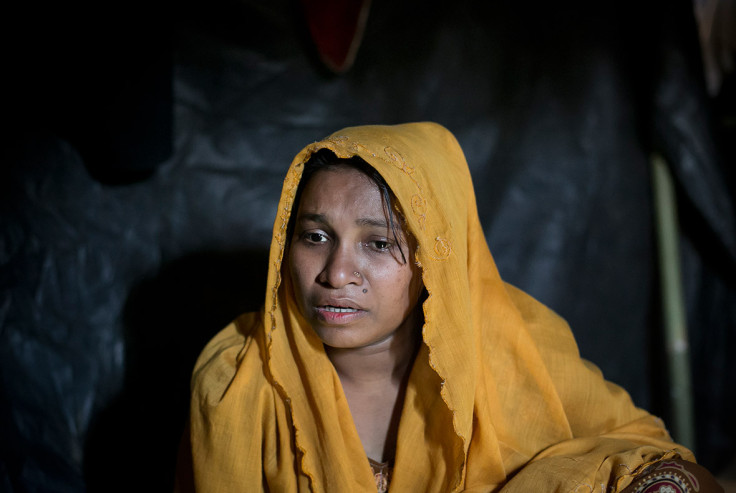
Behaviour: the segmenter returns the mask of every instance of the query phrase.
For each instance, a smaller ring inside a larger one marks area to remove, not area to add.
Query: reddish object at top
[[[332,71],[339,74],[347,71],[352,66],[361,42],[370,6],[370,0],[301,0],[311,35],[323,63]]]

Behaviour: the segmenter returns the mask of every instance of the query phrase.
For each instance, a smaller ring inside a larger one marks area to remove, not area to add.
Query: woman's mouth
[[[359,310],[352,308],[344,307],[328,306],[330,305],[322,307],[325,311],[339,313],[344,313],[355,312],[359,311]]]
[[[356,308],[330,305],[316,306],[317,317],[323,321],[328,323],[347,324],[363,316],[366,312],[363,310]]]

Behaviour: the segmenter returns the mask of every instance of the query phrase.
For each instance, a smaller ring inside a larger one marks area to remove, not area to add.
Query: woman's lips
[[[323,321],[328,323],[339,324],[346,324],[364,316],[366,312],[364,310],[356,308],[330,305],[324,305],[322,306],[317,306],[316,309],[317,317]]]

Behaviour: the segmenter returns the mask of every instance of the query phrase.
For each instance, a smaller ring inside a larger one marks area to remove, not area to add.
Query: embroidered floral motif
[[[452,246],[450,241],[445,238],[437,237],[435,240],[434,254],[436,254],[432,257],[436,260],[444,260],[448,258],[452,252]]]
[[[426,218],[426,201],[421,194],[414,194],[411,199],[411,206],[413,214],[417,217],[419,224],[421,229],[424,230],[424,225]]]
[[[658,493],[676,493],[676,491],[673,487],[669,486],[663,486],[658,490]]]
[[[403,157],[400,153],[389,146],[384,148],[385,155],[389,158],[391,163],[399,169],[406,172],[411,172],[406,169],[407,167],[406,163]],[[413,169],[410,170],[413,171]]]
[[[413,176],[414,168],[408,164],[406,162],[401,154],[390,146],[384,147],[384,152],[388,159],[387,161],[405,173],[412,181],[419,191],[421,196],[422,188]]]
[[[389,485],[388,475],[384,475],[383,473],[375,473],[375,480],[378,493],[386,493],[388,490],[388,483]]]
[[[390,462],[380,463],[369,458],[369,462],[373,473],[376,485],[377,493],[387,493],[390,481],[391,472]]]
[[[699,484],[695,476],[688,471],[679,463],[665,461],[658,464],[652,469],[648,473],[637,487],[635,493],[693,493],[699,491]]]

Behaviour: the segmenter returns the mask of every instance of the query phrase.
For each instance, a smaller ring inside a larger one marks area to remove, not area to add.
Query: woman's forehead
[[[406,237],[413,236],[406,229],[406,224],[401,208],[391,190],[384,184],[386,195],[372,177],[359,168],[342,164],[335,164],[318,169],[309,178],[301,194],[300,201],[294,211],[297,215],[296,219],[327,220],[340,214],[341,207],[351,202],[361,214],[356,220],[366,226],[389,228],[400,236]],[[317,213],[326,217],[316,217]]]
[[[360,171],[348,166],[334,167],[318,170],[305,186],[297,212],[299,216],[306,215],[318,215],[333,217],[346,213],[357,214],[369,221],[376,221],[385,216],[385,209],[382,196],[378,187],[370,178]]]

